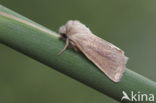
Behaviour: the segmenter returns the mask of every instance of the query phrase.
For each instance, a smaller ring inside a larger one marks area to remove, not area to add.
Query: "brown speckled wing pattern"
[[[75,34],[72,36],[68,38],[76,45],[76,47],[80,49],[80,51],[84,53],[87,57],[90,60],[102,71],[112,80],[115,82],[116,82],[120,81],[120,77],[121,79],[123,73],[125,69],[125,66],[127,61],[127,57],[125,55],[124,57],[124,52],[112,44],[92,34],[81,34],[77,33],[79,34]]]

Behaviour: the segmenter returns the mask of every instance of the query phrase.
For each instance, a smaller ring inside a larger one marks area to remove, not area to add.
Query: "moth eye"
[[[67,38],[67,37],[65,33],[62,33],[60,34],[63,38]]]

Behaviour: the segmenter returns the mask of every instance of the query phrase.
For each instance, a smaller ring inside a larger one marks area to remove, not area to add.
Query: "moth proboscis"
[[[79,50],[91,61],[114,82],[119,82],[124,72],[128,58],[125,56],[123,51],[114,45],[98,37],[91,32],[89,28],[88,28],[83,24],[77,20],[70,20],[64,25],[59,28],[60,38],[62,38],[66,39],[66,44],[65,46],[59,54],[59,55],[67,48],[69,44],[76,50]]]

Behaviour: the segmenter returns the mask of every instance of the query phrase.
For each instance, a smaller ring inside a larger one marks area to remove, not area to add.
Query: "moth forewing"
[[[78,21],[68,21],[67,24],[66,24],[60,28],[59,32],[61,33],[59,34],[66,34],[67,38],[69,39],[69,43],[75,48],[75,47],[77,48],[86,55],[86,57],[90,60],[113,81],[116,82],[120,81],[120,79],[125,69],[125,66],[127,61],[127,57],[125,55],[124,57],[124,52],[112,44],[96,36],[84,25]]]
[[[70,37],[72,41],[73,41],[80,50],[81,51],[86,55],[89,60],[90,60],[102,71],[112,80],[115,82],[118,82],[122,76],[123,73],[125,68],[125,65],[127,61],[127,57],[125,57],[123,52],[118,48],[117,48],[113,45],[102,39],[94,35],[84,34],[76,34]]]

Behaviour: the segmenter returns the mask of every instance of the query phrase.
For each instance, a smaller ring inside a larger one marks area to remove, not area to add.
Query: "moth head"
[[[86,34],[90,33],[88,34],[92,33],[89,28],[88,28],[83,24],[81,22],[77,20],[69,20],[66,24],[60,27],[59,32],[61,36],[61,38],[67,38],[69,36],[80,33],[83,34],[81,33]]]
[[[63,26],[61,26],[59,30],[60,38],[61,40],[62,38],[65,39],[67,38],[66,29],[65,25],[64,24]]]

